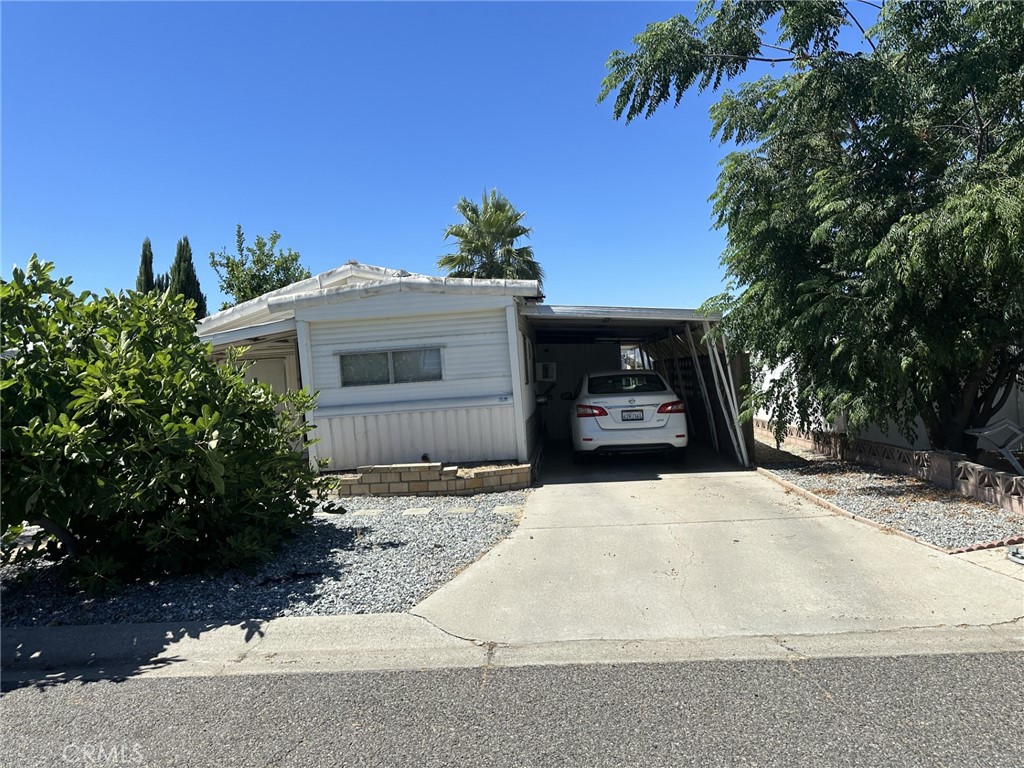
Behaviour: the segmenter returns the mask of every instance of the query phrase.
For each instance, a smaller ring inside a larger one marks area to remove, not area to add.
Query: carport
[[[566,306],[531,303],[519,308],[531,340],[538,401],[544,403],[538,425],[543,440],[559,443],[568,439],[568,404],[561,399],[562,393],[571,392],[581,376],[590,371],[622,368],[622,349],[637,348],[636,366],[654,369],[664,376],[686,404],[691,441],[703,444],[748,468],[753,463],[753,425],[739,422],[740,387],[749,381],[749,361],[743,353],[730,359],[725,339],[712,340],[707,334],[721,318],[718,314],[707,315],[691,309],[590,306]]]

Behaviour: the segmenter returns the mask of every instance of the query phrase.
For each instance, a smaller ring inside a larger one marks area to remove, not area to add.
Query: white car
[[[579,462],[598,453],[613,452],[671,451],[683,459],[688,441],[688,430],[684,403],[657,372],[648,370],[620,370],[591,373],[583,376],[573,393],[563,393],[562,398],[572,401],[569,416],[574,458]]]

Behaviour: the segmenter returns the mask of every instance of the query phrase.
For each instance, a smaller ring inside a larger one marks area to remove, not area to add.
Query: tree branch
[[[976,426],[983,426],[1005,405],[1013,388],[1012,383],[1015,376],[1014,369],[1020,365],[1020,361],[1015,356],[1006,354],[1005,348],[999,366],[991,384],[979,398],[981,402],[977,409],[977,421]],[[996,394],[1002,390],[998,401],[996,401]]]
[[[960,407],[955,416],[957,425],[961,430],[967,428],[981,384],[987,373],[997,350],[995,347],[990,347],[986,352],[980,365],[968,375],[962,390]]]
[[[977,100],[976,91],[973,85],[968,90],[971,100],[972,107],[978,126],[978,135],[976,161],[979,165],[982,161],[985,153],[984,148],[987,143],[987,125],[982,118]]]
[[[44,516],[39,515],[30,518],[29,522],[40,526],[43,530],[57,538],[65,550],[66,554],[73,559],[79,558],[79,550],[76,541],[72,533],[62,526]]]
[[[775,50],[791,54],[795,56],[798,55],[791,49],[762,42],[761,47]]]
[[[755,62],[768,63],[786,63],[802,59],[804,60],[810,58],[805,56],[796,56],[784,58],[770,58],[746,55],[728,54],[714,54],[706,53],[703,55],[707,58],[738,59]]]
[[[867,33],[865,29],[852,13],[847,6],[843,3],[843,10],[845,14],[856,26],[861,32],[863,37],[868,43],[873,51],[877,50],[876,45]]]

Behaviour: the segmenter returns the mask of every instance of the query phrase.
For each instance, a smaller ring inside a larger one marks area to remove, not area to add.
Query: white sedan
[[[620,370],[593,373],[583,376],[573,393],[563,393],[563,399],[572,400],[569,416],[574,457],[578,462],[599,452],[673,451],[683,459],[688,441],[685,405],[658,372],[647,370]]]

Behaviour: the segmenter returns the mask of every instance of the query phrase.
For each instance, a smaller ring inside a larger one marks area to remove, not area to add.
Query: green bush
[[[223,366],[210,360],[210,347],[197,339],[189,301],[169,295],[72,293],[70,278],[52,279],[53,266],[32,258],[25,271],[14,269],[12,281],[0,281],[2,316],[2,419],[0,423],[0,475],[3,487],[0,523],[6,556],[25,522],[43,526],[24,555],[68,556],[82,584],[93,589],[130,578],[194,571],[213,566],[232,566],[268,557],[279,542],[310,518],[321,494],[316,473],[297,449],[307,432],[301,413],[314,407],[315,397],[303,392],[276,394],[266,385],[246,382],[236,357]]]

